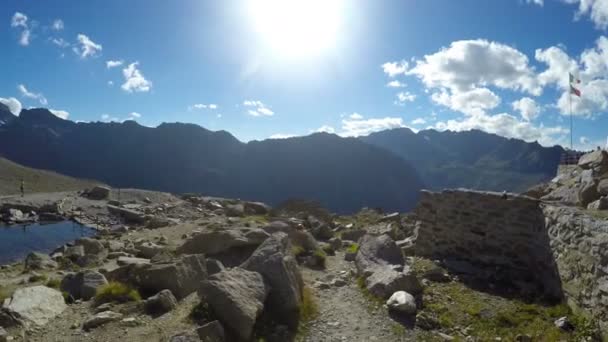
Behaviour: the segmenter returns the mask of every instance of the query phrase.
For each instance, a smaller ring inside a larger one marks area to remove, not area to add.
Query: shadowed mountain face
[[[318,134],[298,138],[242,143],[225,131],[213,132],[192,124],[163,124],[156,128],[144,127],[132,121],[121,123],[77,123],[61,119],[44,109],[22,110],[19,117],[0,127],[0,155],[27,166],[51,170],[71,176],[98,180],[117,187],[133,187],[174,192],[198,192],[208,195],[221,196],[263,201],[273,204],[291,198],[314,199],[336,212],[352,212],[365,206],[404,211],[412,208],[423,185],[416,171],[404,160],[387,151],[352,138],[344,139],[334,135]]]
[[[558,146],[547,148],[535,143],[527,143],[521,140],[506,138],[476,130],[461,132],[426,130],[415,133],[406,128],[401,128],[374,133],[360,139],[366,142],[390,151],[410,162],[418,171],[426,185],[433,189],[464,187],[484,190],[507,191],[522,191],[533,185],[554,177],[563,149]]]

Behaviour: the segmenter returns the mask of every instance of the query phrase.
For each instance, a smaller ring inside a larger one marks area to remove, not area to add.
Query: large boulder
[[[300,306],[302,296],[303,282],[296,259],[290,254],[291,246],[287,234],[283,233],[275,233],[263,243],[241,267],[241,268],[260,273],[264,278],[270,287],[270,291],[268,301],[271,312],[277,317],[284,319],[284,323],[293,324],[297,323],[298,315],[298,310]]]
[[[63,279],[60,286],[61,290],[68,293],[73,299],[79,299],[88,300],[94,297],[98,289],[104,285],[108,284],[108,282],[104,275],[98,272],[91,270],[86,270],[81,272],[67,274]]]
[[[108,204],[107,207],[108,211],[112,214],[120,217],[127,223],[139,224],[143,224],[146,220],[145,216],[142,212],[132,209],[124,208]]]
[[[602,174],[608,170],[608,152],[602,150],[598,150],[590,153],[585,154],[579,159],[578,166],[584,169],[589,169],[593,170],[597,174]]]
[[[282,232],[287,234],[290,240],[292,245],[301,247],[306,250],[311,251],[318,249],[318,245],[316,240],[308,231],[300,230],[295,227],[294,226],[282,221],[274,221],[262,228],[266,233],[273,234],[278,232]]]
[[[90,199],[97,200],[103,200],[108,198],[110,194],[110,188],[103,186],[96,186],[94,187],[88,191],[87,197]]]
[[[28,254],[24,262],[26,270],[35,270],[52,269],[58,267],[58,263],[51,259],[51,257],[45,254],[36,252],[31,252],[33,253]]]
[[[4,302],[3,309],[6,310],[18,319],[23,324],[27,326],[32,325],[43,326],[55,317],[63,312],[67,307],[63,295],[57,290],[44,286],[35,286],[17,289],[11,297]]]
[[[145,242],[136,247],[138,251],[138,256],[143,258],[150,259],[165,250],[165,248],[152,242]]]
[[[207,342],[225,342],[225,334],[224,329],[221,323],[217,320],[206,324],[198,328],[197,327],[197,332],[201,340]]]
[[[597,188],[597,192],[601,195],[605,196],[608,195],[608,177],[607,179],[603,179],[599,181]]]
[[[265,215],[269,213],[271,209],[271,207],[261,202],[244,202],[244,209],[246,214],[251,215]]]
[[[358,251],[355,260],[357,270],[360,276],[366,277],[372,274],[375,270],[377,268],[381,266],[400,265],[404,265],[404,259],[401,250],[390,236],[386,235],[377,236],[365,235],[360,239]]]
[[[558,187],[548,194],[540,198],[546,201],[557,201],[569,204],[576,205],[580,204],[580,190],[578,187],[571,185],[564,185]]]
[[[227,205],[225,209],[226,213],[227,216],[232,217],[241,217],[245,215],[245,209],[244,205],[239,203],[240,204],[233,204]]]
[[[411,315],[416,314],[417,308],[415,298],[409,293],[405,291],[398,291],[393,293],[386,303],[389,309],[392,310]]]
[[[144,303],[147,312],[154,314],[163,314],[167,312],[171,311],[177,307],[177,300],[170,290],[165,289],[161,291],[155,295],[146,299]]]
[[[128,264],[112,271],[107,274],[108,279],[127,283],[138,288],[143,292],[152,294],[157,293],[165,289],[170,290],[177,299],[181,299],[196,291],[199,286],[200,282],[207,278],[207,273],[205,256],[201,254],[186,255],[168,262],[150,263],[136,263]]]
[[[366,288],[374,295],[381,298],[387,298],[397,291],[405,291],[409,293],[420,293],[422,289],[418,280],[411,270],[407,267],[402,271],[389,266],[379,266],[365,281]]]
[[[259,246],[262,242],[268,238],[269,234],[263,230],[258,228],[244,228],[237,228],[217,230],[206,230],[194,235],[184,242],[184,244],[177,249],[177,254],[217,254],[236,247],[254,247]]]
[[[600,198],[600,194],[597,191],[597,183],[595,182],[587,182],[589,183],[584,183],[579,193],[580,205],[586,208],[588,204]]]
[[[341,235],[342,240],[347,240],[356,242],[367,233],[367,231],[363,229],[350,229],[352,230],[347,230],[342,232]]]
[[[607,210],[608,208],[608,197],[604,196],[599,199],[595,201],[588,204],[587,209],[596,210]]]
[[[261,274],[236,267],[213,275],[203,282],[199,290],[199,294],[202,299],[207,302],[213,311],[224,325],[230,328],[241,340],[249,340],[252,334],[254,325],[258,316],[261,314],[264,308],[264,303],[268,294],[268,290]]]
[[[102,242],[99,240],[91,238],[81,238],[76,240],[74,244],[77,246],[83,246],[85,254],[90,255],[95,255],[102,254],[106,252],[106,250]]]

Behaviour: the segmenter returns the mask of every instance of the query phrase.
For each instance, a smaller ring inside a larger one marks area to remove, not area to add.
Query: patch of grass
[[[315,259],[315,265],[316,265],[324,269],[326,266],[326,262],[327,254],[321,249],[317,249],[313,252],[313,256]]]
[[[306,250],[303,247],[294,245],[291,249],[291,252],[296,258],[304,256],[306,254]]]
[[[353,243],[353,244],[349,246],[346,250],[347,253],[349,253],[353,254],[358,252],[359,246],[357,243]]]
[[[597,210],[585,209],[584,212],[590,216],[591,216],[594,218],[602,220],[608,220],[608,210]]]
[[[111,282],[103,286],[98,289],[96,294],[95,299],[96,304],[102,304],[108,302],[117,302],[121,303],[133,301],[140,301],[141,297],[138,291],[129,287],[125,284],[118,282]]]
[[[209,305],[206,302],[202,301],[200,303],[193,307],[192,311],[190,312],[189,317],[192,321],[200,325],[203,325],[210,322],[216,320],[216,317]]]
[[[12,295],[12,291],[9,289],[4,287],[0,287],[0,307],[6,298],[10,298]]]
[[[56,278],[52,278],[47,281],[46,286],[51,288],[55,288],[55,289],[59,288],[60,284],[61,284],[61,280]]]
[[[302,293],[302,301],[299,308],[299,315],[301,323],[306,323],[311,321],[317,317],[319,312],[318,305],[312,291],[308,286],[304,286]]]
[[[365,282],[365,278],[361,277],[357,277],[356,282],[358,287],[369,304],[368,309],[376,309],[381,306],[384,305],[385,301],[381,298],[377,297],[370,292],[369,291],[366,286]]]
[[[40,274],[33,274],[33,275],[29,277],[28,281],[31,283],[40,282],[46,282],[48,278],[46,275]]]
[[[267,215],[250,215],[243,218],[244,223],[248,223],[260,225],[265,225],[269,223],[269,216]]]

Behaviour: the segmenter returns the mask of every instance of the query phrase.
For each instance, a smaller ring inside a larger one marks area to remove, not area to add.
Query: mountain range
[[[195,192],[211,195],[264,201],[273,204],[292,198],[314,199],[335,212],[352,212],[364,206],[403,211],[411,209],[416,202],[419,190],[423,188],[465,187],[481,189],[518,191],[554,176],[562,149],[558,147],[547,148],[535,143],[501,137],[479,131],[459,132],[440,132],[428,130],[415,133],[406,128],[383,131],[359,138],[343,138],[333,134],[321,133],[286,139],[272,139],[242,143],[226,131],[210,131],[194,124],[164,123],[154,128],[142,126],[134,121],[118,123],[77,123],[59,118],[44,108],[23,109],[19,116],[12,115],[6,106],[0,104],[0,156],[30,167],[50,170],[74,177],[99,180],[115,187],[132,187],[180,193]]]

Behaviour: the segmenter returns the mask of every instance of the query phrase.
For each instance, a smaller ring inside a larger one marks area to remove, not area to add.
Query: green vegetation
[[[29,277],[28,281],[31,283],[40,282],[46,282],[48,278],[46,275],[40,274],[33,274],[33,275]]]
[[[358,252],[359,246],[357,243],[355,243],[351,245],[346,249],[347,254],[348,253],[353,254]]]
[[[204,325],[205,324],[213,321],[216,319],[215,315],[207,303],[202,301],[194,307],[188,317],[194,322],[200,325]]]
[[[597,219],[604,220],[608,220],[608,211],[604,210],[584,210],[588,215],[593,217]]]
[[[381,298],[377,297],[371,293],[370,293],[365,284],[365,278],[359,276],[356,280],[358,286],[363,295],[367,300],[368,305],[368,309],[373,311],[385,304],[385,301]]]
[[[0,306],[4,301],[5,299],[11,297],[12,295],[12,291],[9,289],[5,287],[1,287],[0,285]]]
[[[310,288],[304,285],[302,292],[302,301],[299,308],[299,323],[295,340],[298,341],[304,341],[306,335],[308,331],[308,323],[312,321],[318,317],[319,313],[319,309],[314,294]]]
[[[423,312],[437,319],[442,330],[450,331],[454,326],[468,327],[469,335],[485,340],[490,340],[496,337],[502,337],[511,340],[520,334],[526,334],[532,336],[534,341],[540,338],[545,341],[574,340],[578,341],[594,334],[594,327],[588,320],[580,316],[573,314],[565,304],[547,306],[535,303],[526,303],[518,300],[508,299],[473,290],[460,283],[451,282],[449,283],[431,283],[425,290],[424,305]],[[558,318],[566,315],[577,328],[572,334],[565,332],[555,327],[553,322]]]
[[[133,289],[126,285],[118,282],[111,282],[103,286],[98,289],[96,294],[95,299],[96,304],[102,304],[108,302],[117,302],[122,303],[132,301],[141,301],[141,296],[137,290]]]
[[[54,288],[56,289],[60,287],[61,281],[61,280],[56,278],[52,278],[48,280],[46,284],[47,287]]]
[[[265,225],[269,223],[269,216],[267,215],[251,215],[243,218],[244,223],[254,224],[260,226],[261,226]]]
[[[314,264],[322,268],[325,268],[326,266],[326,260],[327,256],[325,252],[321,249],[316,249],[313,253],[314,261],[315,259]]]
[[[87,188],[100,183],[91,181],[77,179],[61,175],[53,172],[25,167],[3,158],[0,158],[0,193],[4,195],[16,194],[20,193],[20,183],[22,178],[24,180],[26,193],[35,192],[53,192],[60,191],[79,190]]]
[[[306,254],[306,250],[303,247],[294,245],[291,249],[291,253],[297,258],[304,256]]]

